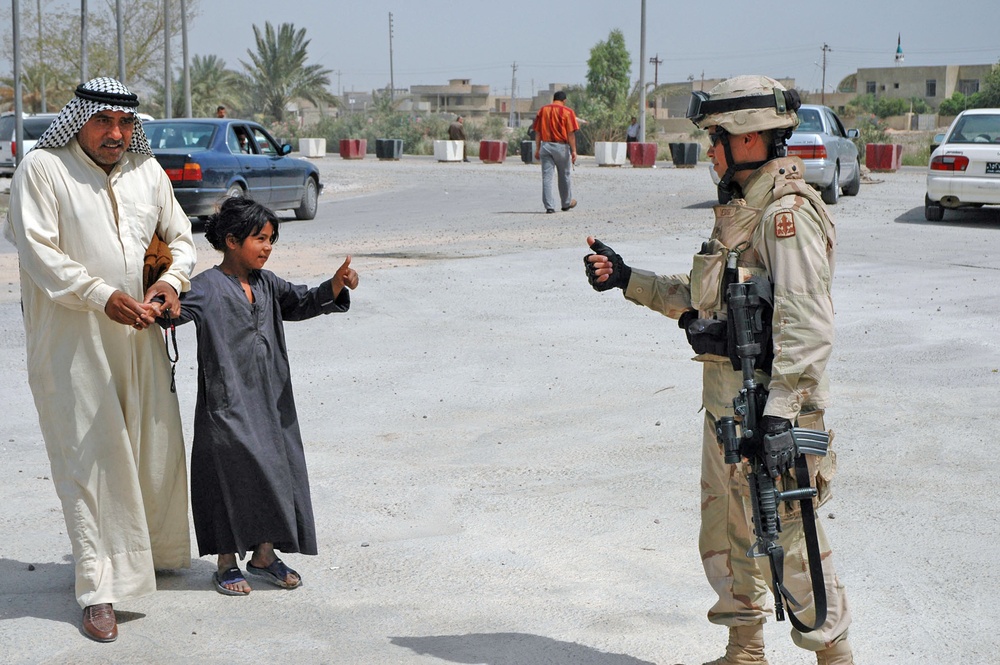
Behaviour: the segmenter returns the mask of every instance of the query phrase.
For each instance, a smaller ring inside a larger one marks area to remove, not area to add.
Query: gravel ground
[[[540,199],[539,168],[511,158],[504,165],[442,164],[417,156],[381,163],[369,156],[362,160],[320,159],[325,184],[317,220],[285,224],[268,268],[296,282],[318,283],[350,253],[362,278],[350,314],[286,326],[320,538],[319,557],[286,556],[305,581],[295,592],[258,587],[248,598],[227,598],[211,591],[212,558],[194,559],[192,569],[160,574],[157,594],[117,605],[121,637],[110,646],[80,636],[69,546],[27,385],[14,249],[0,241],[0,391],[5,397],[0,496],[0,663],[227,663],[248,657],[275,662],[371,664],[607,665],[696,664],[720,655],[727,634],[704,619],[712,597],[697,557],[700,371],[675,324],[612,293],[594,294],[583,277],[584,238],[592,233],[619,251],[630,265],[668,273],[685,271],[710,228],[715,191],[704,168],[600,168],[584,157],[574,172],[575,211],[545,216]],[[923,169],[906,169],[874,178],[831,210],[838,224],[837,341],[829,369],[835,404],[828,414],[840,456],[834,498],[822,511],[855,617],[851,633],[858,663],[996,663],[999,649],[992,569],[997,523],[990,429],[999,418],[1000,355],[995,331],[1000,304],[996,254],[1000,214],[989,208],[935,224],[923,221]],[[194,332],[181,327],[178,391],[189,442],[196,382]],[[770,663],[796,665],[816,661],[790,643],[787,623],[765,625]],[[199,233],[200,270],[217,261]]]

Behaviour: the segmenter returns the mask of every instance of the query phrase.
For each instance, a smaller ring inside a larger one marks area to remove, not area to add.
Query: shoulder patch
[[[775,234],[777,238],[786,238],[795,236],[796,231],[793,213],[789,211],[780,211],[774,216]]]

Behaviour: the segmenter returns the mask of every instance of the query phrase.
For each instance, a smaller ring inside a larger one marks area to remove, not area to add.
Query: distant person
[[[450,124],[448,132],[450,140],[463,142],[463,162],[470,162],[466,155],[466,147],[465,143],[466,139],[464,129],[464,120],[462,116],[457,116],[455,120]]]
[[[626,142],[637,142],[639,137],[639,123],[637,118],[633,116],[629,125],[626,131]]]
[[[227,118],[227,110],[225,106],[219,105],[216,110],[216,118]]]
[[[556,203],[552,190],[553,171],[558,172],[558,187],[562,211],[568,211],[577,205],[577,201],[572,198],[571,169],[577,158],[576,138],[575,133],[579,128],[579,122],[574,111],[565,104],[567,97],[566,92],[561,90],[554,93],[552,103],[544,106],[539,110],[531,127],[535,134],[535,159],[540,159],[542,168],[543,190],[543,203],[547,214],[555,212]]]
[[[349,291],[359,284],[349,256],[330,279],[314,288],[291,284],[263,268],[278,237],[278,219],[272,211],[248,198],[228,198],[205,223],[205,239],[224,255],[220,264],[195,276],[181,300],[181,312],[176,324],[195,321],[198,344],[198,386],[191,465],[192,511],[200,556],[219,555],[213,585],[220,594],[242,596],[252,590],[236,559],[253,551],[245,570],[251,576],[290,590],[299,586],[303,578],[274,554],[276,549],[286,553],[317,554],[317,541],[304,452],[293,396],[283,322],[304,320],[323,314],[348,311],[350,303]]]
[[[12,180],[6,237],[17,246],[29,380],[75,560],[75,595],[83,611],[82,632],[98,642],[113,642],[119,634],[113,604],[151,594],[156,590],[155,570],[189,567],[190,551],[185,454],[177,397],[170,390],[171,370],[158,329],[146,330],[158,315],[181,312],[178,294],[187,289],[196,256],[190,221],[175,199],[170,181],[152,153],[137,112],[138,98],[114,78],[95,78],[80,86],[16,171]],[[148,289],[143,286],[144,257],[155,233],[168,245],[172,263]]]

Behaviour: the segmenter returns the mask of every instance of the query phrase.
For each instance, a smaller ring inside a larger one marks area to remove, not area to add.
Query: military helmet
[[[706,92],[693,91],[686,117],[701,129],[717,125],[729,133],[737,135],[772,129],[794,129],[799,123],[796,111],[801,104],[798,92],[794,89],[788,90],[776,80],[765,76],[753,75],[744,75],[725,80]]]

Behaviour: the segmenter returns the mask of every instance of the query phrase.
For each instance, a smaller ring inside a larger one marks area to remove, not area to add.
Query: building
[[[413,85],[410,89],[410,96],[415,104],[428,108],[430,112],[439,113],[450,113],[470,117],[486,116],[494,109],[489,85],[472,85],[470,79],[451,79],[447,85]]]
[[[994,65],[981,65],[905,66],[857,69],[856,95],[872,94],[878,97],[910,99],[915,97],[920,98],[935,108],[943,101],[949,98],[956,92],[969,95],[979,92],[983,85],[983,80],[993,69]]]

